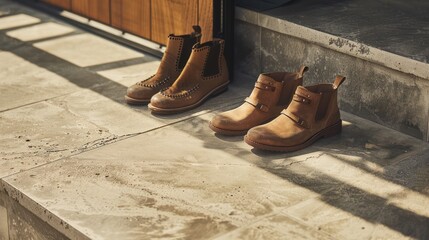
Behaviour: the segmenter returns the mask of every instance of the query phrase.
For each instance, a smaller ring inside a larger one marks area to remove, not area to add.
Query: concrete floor
[[[0,1],[0,193],[20,204],[62,234],[73,239],[349,239],[429,239],[429,144],[347,113],[343,113],[343,135],[320,141],[305,150],[287,154],[260,152],[243,143],[242,137],[224,137],[216,135],[208,128],[208,122],[214,114],[237,106],[251,90],[254,79],[237,76],[229,91],[208,101],[202,106],[190,112],[173,116],[161,117],[151,115],[146,106],[134,107],[124,104],[123,97],[127,86],[152,74],[159,64],[159,59],[123,47],[58,21],[48,16],[5,0]],[[50,238],[33,233],[38,230],[12,221],[14,212],[0,200],[0,239]]]

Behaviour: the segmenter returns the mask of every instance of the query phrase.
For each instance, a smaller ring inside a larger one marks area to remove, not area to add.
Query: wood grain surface
[[[42,0],[45,2],[89,18],[112,26],[119,29],[145,38],[161,44],[166,44],[168,35],[173,33],[177,35],[186,34],[192,32],[192,25],[199,24],[202,28],[202,42],[211,40],[213,36],[213,17],[214,19],[213,3],[220,0]]]
[[[110,0],[72,0],[71,5],[71,10],[76,13],[90,18],[101,22],[106,24],[110,24]]]
[[[71,0],[42,0],[42,2],[44,2],[61,8],[66,10],[70,10],[71,6]]]
[[[111,2],[111,24],[112,26],[123,30],[143,37],[149,39],[151,38],[151,0],[116,0]]]
[[[152,30],[151,28],[152,36],[152,40],[162,44],[166,44],[166,41],[169,34],[174,33],[178,35],[188,33],[192,31],[192,25],[198,24],[198,0],[157,0],[152,2],[151,6],[152,18]]]

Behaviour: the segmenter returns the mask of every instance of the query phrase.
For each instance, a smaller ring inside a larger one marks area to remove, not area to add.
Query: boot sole
[[[209,125],[210,128],[215,132],[219,134],[220,134],[228,136],[241,136],[246,134],[250,129],[251,128],[244,130],[232,130],[219,128],[215,126],[210,122]],[[262,125],[271,121],[276,118],[274,117],[275,118],[271,118],[266,121],[256,125],[254,126],[261,125]]]
[[[124,98],[127,104],[134,105],[142,105],[146,104],[150,102],[150,99],[138,99],[132,98],[126,95],[125,94]]]
[[[148,107],[154,114],[165,115],[180,113],[189,110],[193,109],[201,105],[206,100],[210,97],[214,97],[222,93],[228,89],[228,87],[229,81],[214,89],[206,95],[203,97],[197,102],[188,106],[177,108],[168,108],[170,109],[156,107],[149,103]]]
[[[340,121],[331,126],[324,129],[314,135],[304,143],[292,146],[275,146],[263,144],[250,140],[247,136],[247,134],[244,138],[244,141],[248,144],[258,149],[270,151],[285,152],[291,152],[295,151],[300,150],[309,146],[321,138],[325,138],[333,136],[338,134],[341,133],[342,129],[342,122],[340,119]]]
[[[219,134],[230,136],[236,136],[245,135],[248,131],[250,129],[244,130],[228,130],[215,127],[210,121],[209,125],[210,129]]]

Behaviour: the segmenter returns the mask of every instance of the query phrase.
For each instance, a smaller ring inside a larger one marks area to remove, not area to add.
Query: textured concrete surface
[[[297,238],[338,239],[371,239],[373,231],[397,239],[407,238],[423,239],[429,236],[427,228],[429,213],[426,207],[429,203],[428,192],[428,144],[421,141],[344,113],[344,133],[340,136],[322,141],[308,149],[292,154],[272,154],[255,151],[241,141],[241,137],[225,138],[215,136],[206,125],[213,114],[205,114],[188,120],[152,131],[67,158],[5,178],[7,192],[19,191],[26,194],[14,197],[26,207],[67,235],[72,233],[61,227],[61,221],[66,222],[78,231],[93,239],[128,239],[173,237],[192,239],[206,239],[212,237],[228,239],[252,239],[255,235],[267,240],[284,233]],[[49,219],[50,214],[62,219]],[[404,169],[407,162],[410,166]]]
[[[17,14],[12,16],[8,16],[2,17],[2,18],[0,22],[0,30],[23,26],[33,24],[40,22],[40,19],[24,14]]]
[[[14,31],[8,31],[6,35],[24,42],[33,41],[41,39],[51,38],[62,35],[74,32],[73,28],[56,23],[52,22],[48,22],[46,23],[38,24],[33,26],[20,28]]]
[[[429,156],[428,143],[347,113],[343,112],[343,134],[323,140],[306,149],[292,154],[259,152],[245,144],[240,137],[224,137],[214,134],[208,127],[208,121],[218,112],[233,108],[250,93],[255,79],[238,73],[232,86],[227,92],[207,101],[204,105],[187,113],[163,117],[151,115],[146,106],[134,107],[125,104],[123,98],[127,86],[150,75],[159,65],[158,59],[103,40],[46,16],[5,0],[0,0],[0,13],[7,12],[7,17],[22,13],[39,18],[40,22],[0,30],[0,54],[8,58],[0,58],[1,77],[0,144],[0,239],[261,239],[429,239]],[[99,49],[114,44],[115,58],[96,56],[92,59],[80,60],[77,54],[62,49],[60,43],[67,43],[86,50],[81,55],[90,58],[92,52],[103,52]],[[75,36],[90,39],[86,47]],[[270,62],[270,56],[260,52],[260,58]],[[3,94],[16,97],[13,101],[7,101]],[[22,29],[32,31],[34,35],[27,35]]]
[[[34,44],[35,47],[74,64],[81,67],[85,67],[126,60],[142,57],[144,55],[131,50],[126,49],[109,41],[90,34],[78,34],[80,35],[69,36],[41,42]],[[67,45],[67,49],[63,47]],[[95,48],[92,46],[98,46]]]
[[[256,78],[259,72],[282,71],[296,70],[299,65],[305,64],[311,68],[306,75],[304,84],[331,82],[336,74],[346,75],[347,79],[340,91],[342,109],[349,112],[424,140],[429,141],[428,127],[429,123],[429,78],[417,77],[421,72],[424,77],[429,68],[425,62],[416,63],[424,68],[409,67],[406,72],[402,67],[408,63],[412,65],[417,61],[361,44],[336,46],[336,44],[329,44],[330,35],[273,17],[243,9],[237,8],[236,35],[237,42],[235,47],[236,61],[236,69]],[[244,62],[240,56],[245,56]],[[401,67],[395,67],[398,63]],[[382,59],[387,61],[381,63]],[[396,61],[394,65],[389,64]]]

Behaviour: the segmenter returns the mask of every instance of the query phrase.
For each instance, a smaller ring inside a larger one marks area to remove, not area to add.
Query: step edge
[[[387,67],[391,69],[422,78],[429,81],[429,64],[386,51],[361,43],[320,31],[281,19],[240,7],[235,7],[235,19],[287,35],[304,40],[335,51],[352,56],[374,63]]]
[[[12,184],[8,182],[6,178],[0,178],[0,191],[4,191],[12,201],[15,201],[24,208],[33,214],[60,233],[66,237],[70,239],[78,239],[87,240],[92,239],[84,233],[80,231],[71,224],[66,221],[50,210],[44,206],[40,204],[22,191],[17,188]]]

